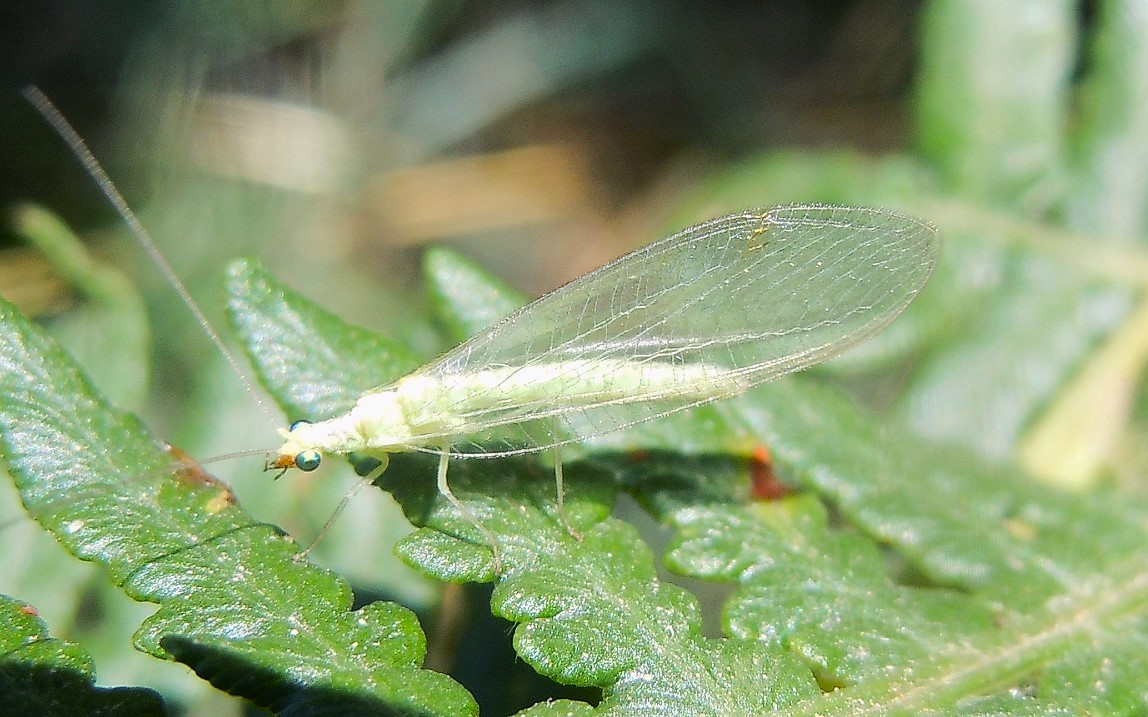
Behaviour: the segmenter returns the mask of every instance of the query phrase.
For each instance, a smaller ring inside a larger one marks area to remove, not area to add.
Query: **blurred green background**
[[[0,103],[0,202],[11,210],[0,256],[0,293],[50,325],[116,403],[141,412],[155,432],[198,458],[276,444],[274,430],[65,148],[16,91],[28,81],[40,85],[88,140],[216,326],[228,333],[221,309],[223,267],[239,254],[258,257],[293,286],[354,321],[386,330],[429,356],[444,348],[422,312],[418,267],[422,246],[450,243],[533,296],[664,233],[727,211],[788,201],[821,201],[890,206],[934,221],[947,237],[943,265],[919,302],[882,339],[822,370],[826,378],[854,392],[891,426],[974,448],[991,460],[1017,460],[1042,480],[1082,491],[1102,480],[1138,484],[1143,474],[1144,401],[1137,387],[1148,345],[1148,320],[1135,304],[1148,273],[1143,247],[1148,170],[1148,2],[894,0],[743,2],[363,2],[50,2],[2,11],[6,79]],[[144,607],[127,605],[34,528],[6,486],[1,493],[1,591],[37,604],[58,637],[80,640],[95,655],[101,683],[158,686],[197,714],[217,714],[221,699],[175,665],[157,664],[125,648]],[[355,581],[361,595],[394,597],[431,616],[440,593],[391,558],[388,547],[407,526],[384,496],[359,497],[315,555]],[[352,478],[293,479],[271,486],[256,459],[212,465],[254,513],[299,535],[313,535]],[[75,230],[98,263],[93,267],[50,220],[21,208],[28,201],[49,208]],[[466,645],[443,666],[466,672]]]

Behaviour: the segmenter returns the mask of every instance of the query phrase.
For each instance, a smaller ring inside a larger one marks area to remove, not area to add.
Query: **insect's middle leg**
[[[476,517],[452,492],[447,482],[447,472],[449,460],[449,447],[443,446],[440,455],[437,477],[437,486],[440,493],[457,509],[464,519],[479,529],[485,536],[492,550],[495,575],[501,575],[502,571],[501,550],[497,539],[493,532]]]

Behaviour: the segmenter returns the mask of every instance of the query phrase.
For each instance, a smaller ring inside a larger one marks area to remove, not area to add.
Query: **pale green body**
[[[590,407],[658,398],[696,403],[735,395],[743,390],[734,372],[716,366],[579,360],[559,363],[486,369],[471,374],[440,377],[424,373],[411,374],[392,385],[363,395],[347,414],[312,424],[301,424],[287,435],[294,445],[283,449],[292,455],[306,449],[335,453],[364,452],[393,452],[428,446],[440,449],[445,439],[483,432],[501,424],[538,419],[539,415],[520,417],[516,408],[541,404]],[[494,416],[503,413],[501,422]]]

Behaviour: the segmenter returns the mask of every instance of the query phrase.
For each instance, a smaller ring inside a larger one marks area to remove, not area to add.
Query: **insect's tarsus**
[[[228,349],[199,306],[192,297],[136,215],[83,139],[49,98],[37,86],[29,85],[22,89],[21,93],[65,142],[124,221],[133,235],[173,287],[182,300],[242,382],[246,391],[252,396],[273,426],[278,424],[274,414],[258,394],[252,381],[232,352]]]

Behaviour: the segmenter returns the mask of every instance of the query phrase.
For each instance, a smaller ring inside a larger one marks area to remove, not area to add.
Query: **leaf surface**
[[[0,714],[29,716],[71,714],[104,717],[146,717],[166,714],[162,698],[151,690],[133,687],[101,688],[94,685],[95,674],[90,658],[78,645],[49,637],[45,623],[31,606],[4,595],[0,595]]]

